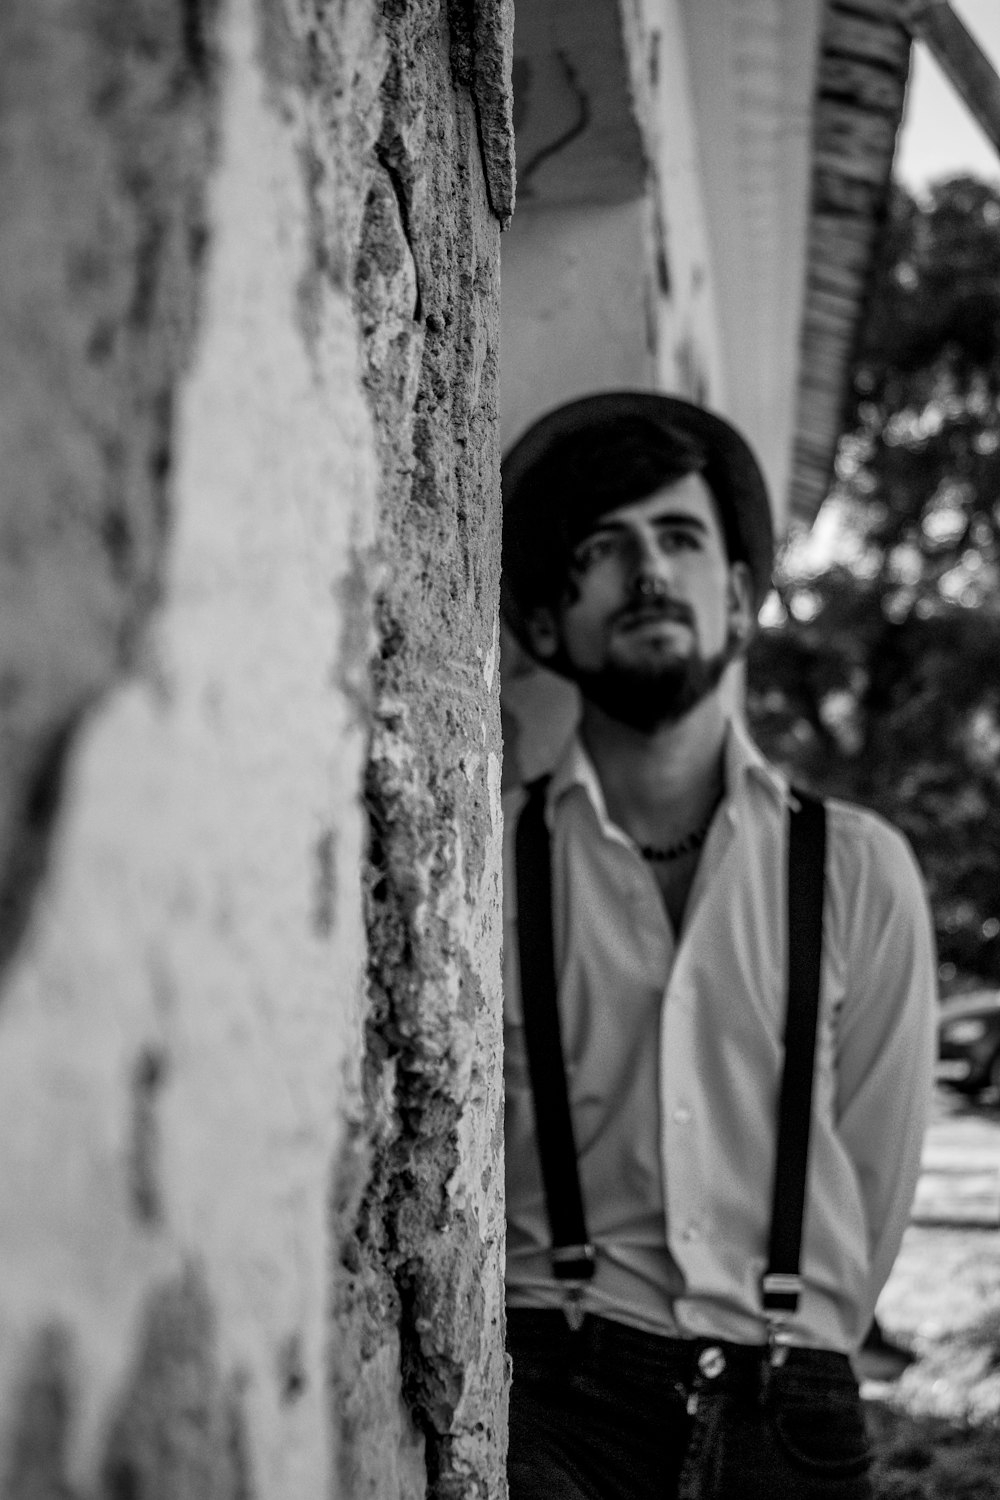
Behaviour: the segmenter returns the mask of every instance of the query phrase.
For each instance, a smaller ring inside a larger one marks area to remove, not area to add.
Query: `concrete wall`
[[[813,126],[822,0],[633,0],[615,6],[607,0],[538,0],[517,17],[514,72],[521,206],[504,252],[504,439],[511,442],[533,416],[566,398],[611,382],[665,389],[705,401],[730,416],[752,439],[769,479],[779,526],[786,515],[799,371]],[[630,272],[610,276],[605,267],[626,260]],[[611,251],[600,258],[588,248],[599,242]],[[520,293],[530,279],[530,304]]]
[[[6,1500],[501,1495],[503,1391],[500,1332],[498,715],[496,702],[498,233],[510,210],[509,11],[497,0],[469,6],[348,0],[336,8],[300,0],[11,0],[0,9],[0,419],[5,462],[0,514],[0,1491]]]
[[[520,205],[503,250],[503,388],[502,437],[505,447],[540,414],[539,400],[542,393],[552,393],[551,405],[602,388],[655,385],[657,345],[648,205],[642,198],[621,204]]]

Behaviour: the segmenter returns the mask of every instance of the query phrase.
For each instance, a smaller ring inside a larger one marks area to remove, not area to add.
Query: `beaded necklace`
[[[674,844],[664,847],[649,845],[640,845],[639,849],[642,856],[647,862],[666,863],[674,861],[701,848],[706,838],[718,805],[718,800],[713,805],[704,823],[698,828]]]

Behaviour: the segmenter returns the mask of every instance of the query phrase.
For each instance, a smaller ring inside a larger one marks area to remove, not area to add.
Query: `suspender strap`
[[[797,1310],[802,1286],[799,1272],[807,1177],[821,971],[826,825],[824,803],[797,790],[798,809],[790,812],[787,874],[788,890],[788,996],[784,1048],[785,1054],[780,1096],[768,1268],[762,1279],[762,1306],[775,1322]]]
[[[536,1135],[551,1234],[553,1275],[559,1280],[580,1283],[594,1275],[594,1251],[587,1234],[579,1178],[559,1020],[553,934],[550,841],[545,819],[546,776],[531,784],[518,824],[515,844],[520,980],[526,1048],[535,1115]]]
[[[531,784],[517,827],[515,850],[520,980],[527,1057],[535,1114],[536,1134],[552,1242],[553,1274],[559,1280],[580,1283],[593,1277],[595,1253],[587,1235],[560,1032],[553,935],[550,837],[545,820],[546,777]],[[801,1291],[800,1260],[805,1202],[820,989],[826,830],[825,804],[796,790],[799,807],[790,811],[787,870],[788,898],[788,990],[768,1265],[762,1280],[762,1306],[775,1322],[797,1310]]]

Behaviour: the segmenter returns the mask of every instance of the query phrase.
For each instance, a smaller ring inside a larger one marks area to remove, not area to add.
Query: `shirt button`
[[[698,1357],[698,1368],[701,1374],[708,1380],[713,1380],[719,1377],[726,1369],[726,1361],[724,1353],[718,1346],[709,1346],[702,1350]]]
[[[691,1109],[685,1105],[678,1105],[673,1112],[673,1118],[675,1122],[681,1125],[685,1125],[689,1123],[692,1117]]]
[[[693,1222],[686,1225],[682,1231],[682,1240],[688,1243],[692,1243],[698,1241],[701,1237],[701,1233],[700,1226]]]

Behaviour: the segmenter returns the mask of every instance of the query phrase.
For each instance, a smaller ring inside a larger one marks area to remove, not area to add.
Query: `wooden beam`
[[[881,5],[882,14],[877,18],[863,18],[848,10],[842,10],[834,3],[830,3],[827,10],[823,42],[824,50],[837,56],[854,58],[892,70],[906,69],[909,49],[909,39],[905,30],[894,17],[890,18],[887,5]]]
[[[793,515],[811,521],[829,487],[844,410],[850,395],[851,368],[887,202],[896,133],[901,119],[912,37],[901,16],[905,0],[823,0],[823,27],[819,50],[813,122],[813,148],[805,298],[800,335],[801,362],[797,391],[796,441],[793,447],[790,504]]]
[[[927,47],[995,148],[1000,154],[1000,78],[982,49],[947,0],[906,0],[903,10],[904,23]]]
[[[872,66],[870,59],[860,60],[856,58],[837,54],[824,54],[819,62],[818,88],[826,98],[847,100],[851,105],[887,113],[895,118],[898,108],[898,80],[893,74]]]

